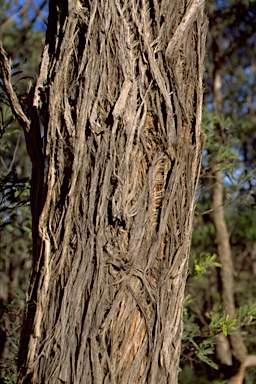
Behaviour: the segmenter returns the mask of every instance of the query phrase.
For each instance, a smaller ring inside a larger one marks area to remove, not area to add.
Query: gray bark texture
[[[31,125],[26,139],[34,168],[32,183],[32,202],[34,249],[34,263],[25,314],[19,354],[19,383],[109,383],[114,384],[159,383],[177,384],[182,328],[182,310],[192,227],[195,193],[200,166],[203,141],[200,132],[202,100],[202,73],[207,23],[203,14],[204,0],[85,0],[51,1],[47,35],[39,77],[31,93],[30,117]],[[44,126],[43,151],[30,136],[38,129],[37,114]],[[44,161],[38,163],[36,153],[43,153]]]

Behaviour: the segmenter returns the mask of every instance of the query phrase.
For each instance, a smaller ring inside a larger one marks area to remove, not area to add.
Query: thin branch
[[[247,355],[246,359],[244,363],[244,367],[256,366],[256,355]]]
[[[47,2],[48,1],[44,0],[38,5],[34,4],[34,2],[30,2],[33,4],[26,3],[19,8],[18,12],[17,12],[9,17],[4,21],[0,27],[0,35],[5,31],[8,24],[19,17],[24,18],[25,13],[27,13],[29,9],[29,8],[33,7],[33,12],[34,10],[35,14],[32,19],[32,20],[26,23],[22,23],[22,27],[24,27],[28,30],[31,28],[39,16],[41,12],[47,3]]]
[[[0,28],[0,34],[2,34],[2,33],[6,28],[9,23],[15,18],[22,16],[25,11],[26,11],[26,7],[24,6],[20,6],[20,8],[16,14],[12,15],[5,20],[2,24]]]
[[[10,64],[7,58],[1,42],[0,43],[0,76],[2,80],[3,84],[3,88],[9,100],[12,111],[15,117],[18,121],[22,128],[27,132],[29,132],[30,128],[30,122],[29,120],[24,113],[19,102],[16,94],[11,84],[11,69]]]

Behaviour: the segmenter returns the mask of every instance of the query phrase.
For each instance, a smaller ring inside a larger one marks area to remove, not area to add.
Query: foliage
[[[213,164],[218,164],[219,168],[214,168],[214,172],[220,169],[225,172],[226,176],[233,181],[235,178],[235,173],[237,169],[242,163],[237,150],[239,144],[239,140],[233,136],[233,123],[230,117],[224,118],[224,116],[218,117],[204,107],[203,111],[202,124],[202,129],[207,137],[203,159],[202,168],[204,173],[212,172],[211,165]],[[216,128],[220,130],[220,140],[216,135]]]
[[[255,150],[256,146],[255,93],[256,76],[255,65],[255,23],[256,1],[216,1],[208,0],[206,4],[210,22],[205,78],[206,89],[203,116],[203,129],[207,136],[199,184],[191,252],[190,271],[187,287],[187,293],[189,300],[184,312],[184,336],[192,338],[199,346],[205,340],[210,339],[214,344],[219,332],[227,335],[238,332],[242,334],[249,353],[255,354],[256,343],[255,322],[255,303],[256,285],[255,280],[256,224],[255,220],[256,182],[256,173]],[[224,199],[226,218],[229,230],[235,271],[235,298],[237,306],[236,316],[233,320],[223,311],[219,293],[221,289],[220,266],[213,266],[206,267],[207,274],[196,274],[196,272],[206,272],[196,259],[208,254],[210,258],[217,253],[218,246],[211,214],[211,193],[213,174],[213,158],[219,165],[214,164],[214,171],[221,170],[224,175]],[[203,375],[207,383],[219,378],[219,371],[214,372],[203,363],[198,361],[198,356],[191,357],[189,347],[184,339],[182,363],[181,383],[199,382]],[[221,70],[223,113],[221,117],[216,117],[213,112],[213,80],[216,69]],[[246,369],[245,383],[253,383],[253,369]],[[215,352],[208,357],[218,364]],[[200,375],[193,378],[193,369]],[[182,379],[185,372],[186,379]]]
[[[196,278],[197,278],[202,274],[206,274],[210,273],[209,268],[212,267],[221,267],[221,263],[216,262],[217,255],[215,254],[211,255],[210,253],[201,253],[195,257],[194,262],[193,269],[190,275]]]
[[[25,294],[28,284],[28,278],[31,267],[31,251],[32,247],[31,224],[31,216],[29,203],[30,197],[30,180],[31,166],[26,150],[24,136],[19,126],[13,117],[10,106],[2,89],[0,79],[0,241],[0,296],[1,308],[0,319],[1,347],[0,366],[1,370],[0,379],[3,383],[16,383],[16,371],[18,346]],[[3,45],[12,63],[13,86],[21,102],[25,99],[29,80],[36,75],[43,45],[44,31],[33,28],[32,18],[27,18],[21,7],[14,9],[14,2],[1,2],[0,27],[0,34]],[[19,18],[18,14],[23,15],[23,21]],[[30,20],[27,25],[24,20]],[[15,15],[16,10],[20,12]]]
[[[223,334],[227,336],[235,332],[241,332],[246,337],[249,333],[243,330],[245,326],[250,326],[256,323],[256,303],[242,305],[238,308],[236,317],[232,320],[220,305],[215,311],[207,312],[203,315],[205,320],[204,325],[200,324],[199,320],[191,311],[193,303],[198,299],[189,294],[185,297],[184,304],[184,323],[182,349],[182,365],[184,364],[180,378],[180,383],[185,383],[189,374],[189,382],[193,382],[193,372],[186,364],[187,361],[193,362],[194,365],[204,363],[218,371],[219,367],[215,360],[215,346],[219,334]],[[194,285],[190,280],[196,281],[200,280],[205,275],[209,275],[214,267],[221,267],[220,263],[215,263],[216,255],[205,254],[201,254],[194,258],[194,263],[189,280],[189,285]],[[202,383],[208,383],[207,379],[203,379]],[[215,380],[213,382],[219,382]]]
[[[205,373],[202,369],[202,367],[197,367],[197,369],[193,369],[192,365],[186,364],[180,373],[179,378],[179,383],[200,384],[226,384],[226,379],[225,381],[221,380],[217,380],[209,381],[209,380],[205,378]]]
[[[6,384],[12,383],[16,383],[17,375],[17,357],[19,342],[18,336],[20,331],[20,327],[23,308],[24,300],[24,294],[21,289],[19,292],[17,290],[16,297],[7,305],[1,305],[1,313],[0,321],[1,339],[8,340],[8,344],[9,354],[1,359],[1,383]]]

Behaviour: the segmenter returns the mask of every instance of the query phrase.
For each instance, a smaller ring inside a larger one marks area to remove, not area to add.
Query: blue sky
[[[46,24],[48,12],[48,5],[49,1],[46,1],[46,3],[41,11],[34,24],[33,25],[33,29],[36,30],[46,30]],[[19,0],[12,5],[8,14],[13,17],[19,22],[23,21],[22,20],[22,11],[24,6],[26,2],[25,0]],[[31,0],[30,2],[29,0],[28,11],[28,20],[31,21],[33,20],[36,14],[37,9],[41,7],[41,5],[45,3],[45,1],[43,0]],[[10,4],[13,2],[9,1],[5,2]]]

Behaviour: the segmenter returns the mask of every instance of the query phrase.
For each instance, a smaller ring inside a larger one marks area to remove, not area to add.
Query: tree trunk
[[[184,1],[134,1],[109,0],[71,1],[51,1],[46,43],[41,65],[40,75],[34,88],[31,131],[37,110],[43,123],[44,183],[40,188],[34,171],[32,192],[34,231],[34,265],[28,297],[19,352],[19,383],[177,383],[182,327],[182,309],[191,234],[195,192],[201,159],[202,143],[200,132],[202,97],[202,63],[204,55],[206,24],[203,12],[204,0]],[[37,145],[33,146],[28,138],[27,142],[35,170],[42,174],[42,164],[36,162]]]
[[[230,319],[235,319],[236,315],[234,281],[234,267],[232,257],[232,253],[229,233],[225,217],[223,197],[224,193],[223,180],[223,173],[218,163],[213,165],[212,203],[211,204],[213,221],[216,231],[216,237],[218,244],[217,250],[221,266],[221,295],[223,308],[230,317]],[[218,356],[222,364],[229,365],[233,365],[233,375],[228,380],[228,384],[242,384],[244,377],[244,364],[247,354],[247,350],[241,335],[236,332],[229,335],[229,342],[223,342],[224,335],[223,334],[217,346]],[[215,114],[219,117],[221,116],[223,103],[222,96],[222,82],[220,70],[216,70],[214,75],[213,84],[213,92],[214,108]],[[221,140],[222,127],[217,125],[216,133],[217,137]],[[228,351],[225,346],[229,345]]]

